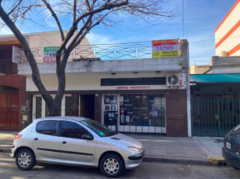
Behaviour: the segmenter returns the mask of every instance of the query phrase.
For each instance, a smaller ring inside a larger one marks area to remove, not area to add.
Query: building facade
[[[240,56],[240,18],[239,14],[240,10],[240,0],[236,0],[235,4],[233,6],[218,26],[215,31],[215,43],[216,55],[219,56]]]
[[[93,119],[107,126],[111,129],[115,131],[130,133],[147,133],[171,136],[189,136],[191,128],[188,111],[190,107],[190,93],[188,83],[189,66],[188,65],[189,58],[188,43],[186,40],[181,40],[181,56],[168,58],[152,58],[148,58],[112,60],[107,60],[102,57],[97,57],[96,48],[103,49],[107,47],[100,46],[92,47],[86,39],[78,48],[73,50],[66,67],[66,88],[61,107],[61,116],[81,116]],[[23,116],[20,122],[23,126],[21,128],[31,123],[34,119],[48,116],[48,110],[44,101],[32,80],[31,76],[32,70],[24,57],[20,58],[21,54],[21,50],[14,48],[14,53],[13,61],[18,63],[18,75],[26,79],[25,98],[24,98],[27,110],[23,112]],[[54,97],[57,91],[56,63],[42,61],[44,47],[56,46],[60,43],[56,39],[61,39],[58,33],[49,35],[47,34],[35,35],[29,39],[29,44],[34,44],[32,49],[37,49],[35,55],[37,61],[43,84],[52,96]]]
[[[11,36],[4,36],[0,38],[0,130],[20,130],[25,126],[21,123],[23,115],[21,112],[21,106],[25,106],[26,90],[26,77],[21,75],[17,75],[17,64],[12,62],[12,45],[21,48],[21,44],[17,41],[15,37]]]

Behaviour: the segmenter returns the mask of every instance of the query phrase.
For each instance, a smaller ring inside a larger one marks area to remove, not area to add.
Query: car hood
[[[117,134],[108,138],[110,139],[108,140],[115,141],[120,144],[127,146],[138,147],[136,148],[142,149],[143,147],[142,143],[139,141],[133,138],[123,134],[119,133]]]

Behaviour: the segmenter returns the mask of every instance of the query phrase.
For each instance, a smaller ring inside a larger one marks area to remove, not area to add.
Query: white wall
[[[137,74],[129,73],[118,73],[115,75],[108,74],[104,73],[82,73],[66,74],[66,91],[71,90],[115,90],[117,86],[101,86],[101,78],[131,78],[152,77],[162,77],[166,76],[166,73],[157,74],[154,72],[146,72]],[[56,74],[44,74],[40,76],[47,90],[52,91],[56,91],[57,89],[57,79]],[[27,78],[27,91],[39,91],[33,82],[32,79],[29,75]],[[168,89],[170,88],[165,85],[139,85],[142,86],[150,86],[152,90],[153,89]]]
[[[43,62],[43,59],[44,47],[56,46],[60,46],[62,42],[60,32],[58,31],[54,31],[56,32],[50,32],[35,34],[28,37],[28,41],[29,45],[32,50],[37,62],[39,63]],[[73,50],[70,56],[68,61],[72,61],[72,59],[78,57],[87,55],[88,58],[93,58],[94,56],[92,49],[89,43],[87,38],[84,38],[80,44]],[[68,41],[70,42],[66,45],[69,45],[72,40],[74,36]],[[64,31],[65,36],[67,35],[67,31]],[[87,51],[87,52],[85,51],[86,49]],[[34,54],[37,53],[37,55]]]
[[[240,1],[238,0],[236,1],[237,5],[227,18],[223,23],[217,30],[215,33],[215,44],[216,44],[232,29],[240,20]],[[229,52],[231,50],[239,44],[240,44],[240,27],[238,27],[236,31],[235,31],[217,48],[216,49],[216,55],[219,55],[221,51],[225,51]],[[240,56],[240,49],[239,51],[233,54],[232,56]]]

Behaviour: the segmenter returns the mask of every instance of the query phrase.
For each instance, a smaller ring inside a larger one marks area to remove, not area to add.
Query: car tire
[[[36,163],[35,156],[31,150],[27,149],[23,149],[19,151],[16,156],[16,164],[19,169],[24,170],[30,170],[34,167]]]
[[[231,167],[235,168],[233,169],[240,170],[240,168],[233,166]]]
[[[100,164],[100,168],[102,173],[106,176],[112,178],[116,177],[120,175],[121,175],[124,170],[125,166],[124,168],[124,163],[123,161],[118,155],[114,154],[109,154],[105,156],[101,159]]]

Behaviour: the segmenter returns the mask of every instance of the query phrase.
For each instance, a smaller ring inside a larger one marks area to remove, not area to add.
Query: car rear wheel
[[[23,149],[19,151],[16,156],[16,165],[17,165],[19,169],[24,170],[30,170],[35,166],[36,162],[35,157],[32,151],[28,149]]]
[[[112,178],[115,177],[119,176],[124,170],[124,164],[122,160],[118,155],[114,154],[109,154],[105,156],[104,156],[101,161],[100,164],[100,168],[102,173],[108,177]]]
[[[231,167],[235,168],[233,169],[240,170],[240,168],[233,166]]]

